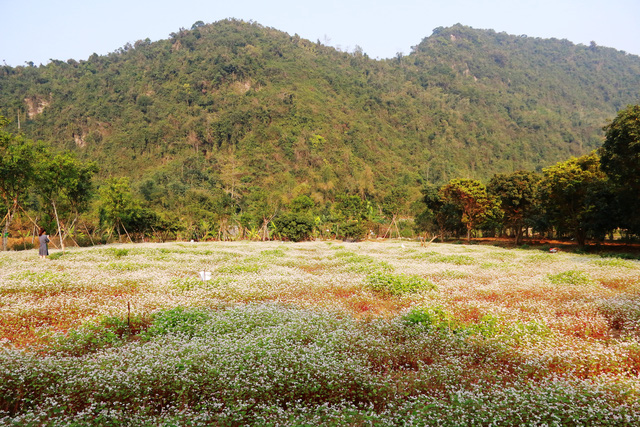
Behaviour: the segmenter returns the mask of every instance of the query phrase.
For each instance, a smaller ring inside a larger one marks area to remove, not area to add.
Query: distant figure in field
[[[46,259],[44,258],[49,255],[47,243],[51,242],[50,241],[48,237],[44,228],[41,228],[39,234],[39,255],[42,259]]]

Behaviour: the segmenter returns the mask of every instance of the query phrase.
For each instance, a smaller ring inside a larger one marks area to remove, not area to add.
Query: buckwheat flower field
[[[308,425],[496,426],[505,425],[554,426],[640,425],[640,262],[628,259],[475,245],[433,244],[426,247],[405,241],[347,243],[232,242],[140,244],[77,248],[42,261],[35,251],[0,252],[0,425],[161,425],[256,425],[275,426]],[[210,280],[202,280],[202,271],[211,272]]]

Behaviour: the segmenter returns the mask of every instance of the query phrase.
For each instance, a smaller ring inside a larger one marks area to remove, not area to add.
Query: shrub
[[[308,240],[312,233],[315,225],[313,219],[310,215],[302,213],[287,213],[278,217],[273,221],[276,228],[281,237],[288,240],[296,242]]]
[[[343,240],[358,241],[363,239],[367,232],[365,225],[361,222],[357,221],[351,221],[340,225],[339,231],[339,235]]]

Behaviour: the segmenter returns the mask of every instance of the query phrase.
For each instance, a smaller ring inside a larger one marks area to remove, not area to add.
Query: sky
[[[533,37],[566,39],[574,43],[588,45],[592,42],[640,56],[640,0],[323,0],[103,0],[0,0],[0,63],[15,67],[31,62],[37,65],[46,64],[51,60],[85,60],[94,53],[104,55],[117,50],[125,44],[148,38],[153,41],[169,38],[170,34],[182,28],[190,29],[195,22],[211,23],[228,18],[254,21],[262,25],[351,52],[358,46],[372,58],[390,58],[399,53],[407,54],[436,28],[450,26],[459,23],[470,27]]]

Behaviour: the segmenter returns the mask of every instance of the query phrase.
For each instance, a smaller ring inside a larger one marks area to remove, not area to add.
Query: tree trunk
[[[516,235],[515,242],[516,246],[518,246],[522,243],[523,233],[522,227],[516,227]]]

